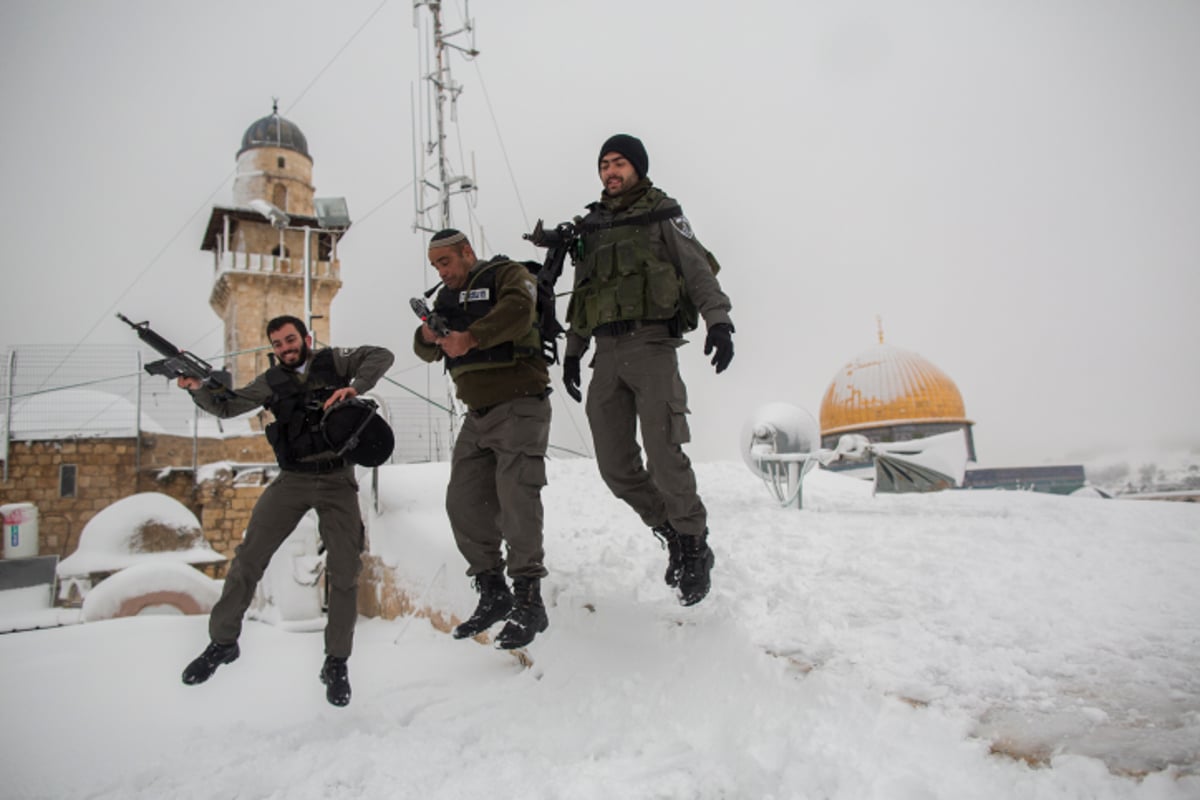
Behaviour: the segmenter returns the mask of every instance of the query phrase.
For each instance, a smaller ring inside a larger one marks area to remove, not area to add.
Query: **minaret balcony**
[[[292,275],[302,279],[304,275],[304,260],[302,256],[284,256],[256,253],[226,251],[218,255],[214,254],[214,272],[218,274],[224,272],[247,272],[276,275]],[[333,260],[312,260],[312,279],[340,280],[340,259]]]

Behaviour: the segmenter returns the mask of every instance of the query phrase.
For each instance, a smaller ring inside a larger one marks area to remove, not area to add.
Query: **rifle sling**
[[[606,222],[583,222],[578,227],[579,232],[588,233],[624,226],[634,226],[664,221],[681,216],[683,212],[679,205],[672,205],[633,216],[616,219]]]

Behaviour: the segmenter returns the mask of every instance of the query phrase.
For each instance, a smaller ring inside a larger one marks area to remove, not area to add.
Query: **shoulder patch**
[[[343,357],[350,357],[354,350],[354,348],[347,347],[339,348],[339,349]]]
[[[688,239],[694,239],[694,234],[689,223],[685,216],[681,215],[671,219],[670,222],[681,235]]]

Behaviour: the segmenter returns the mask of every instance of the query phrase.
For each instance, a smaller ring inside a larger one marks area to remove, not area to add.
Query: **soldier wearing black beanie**
[[[605,155],[611,152],[615,152],[627,159],[634,168],[640,178],[647,178],[648,164],[648,155],[644,146],[640,139],[627,134],[617,134],[612,136],[603,144],[598,157],[598,162],[603,159]]]
[[[716,559],[709,545],[708,513],[699,495],[693,467],[682,447],[689,439],[687,392],[680,371],[678,350],[685,342],[681,336],[697,328],[702,318],[707,328],[704,351],[719,374],[729,367],[733,357],[731,303],[716,277],[717,261],[698,240],[679,203],[649,180],[647,151],[639,138],[623,133],[608,137],[599,149],[598,168],[602,191],[600,199],[587,205],[588,215],[575,220],[580,237],[572,253],[575,279],[567,311],[569,327],[561,381],[568,395],[577,402],[583,401],[582,359],[594,341],[586,408],[598,470],[607,487],[633,510],[667,549],[667,567],[662,577],[684,607],[697,604],[707,596]]]

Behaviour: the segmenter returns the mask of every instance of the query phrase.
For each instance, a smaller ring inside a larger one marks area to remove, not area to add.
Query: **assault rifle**
[[[416,315],[440,337],[445,337],[450,333],[450,329],[445,319],[440,315],[432,311],[428,306],[425,299],[421,297],[414,297],[410,299],[410,306]]]
[[[218,391],[225,396],[232,396],[232,379],[230,373],[224,370],[216,370],[208,363],[191,353],[178,348],[149,327],[149,322],[135,323],[120,313],[116,313],[117,318],[126,323],[136,331],[139,338],[165,358],[144,364],[147,373],[169,378],[189,377],[199,379],[207,387]]]
[[[575,222],[563,222],[548,230],[544,228],[543,220],[539,219],[533,232],[521,235],[537,247],[545,247],[548,251],[542,268],[538,274],[539,291],[544,288],[552,292],[563,270],[565,260],[568,254],[574,255],[582,232]]]
[[[563,222],[548,230],[544,227],[543,220],[539,219],[532,233],[523,234],[523,238],[538,247],[547,247],[547,254],[543,264],[537,272],[539,319],[539,329],[542,336],[543,352],[549,364],[558,362],[557,338],[565,332],[556,316],[554,288],[562,273],[567,255],[571,255],[573,263],[577,254],[582,231],[579,225],[580,219],[576,218],[573,222]]]

